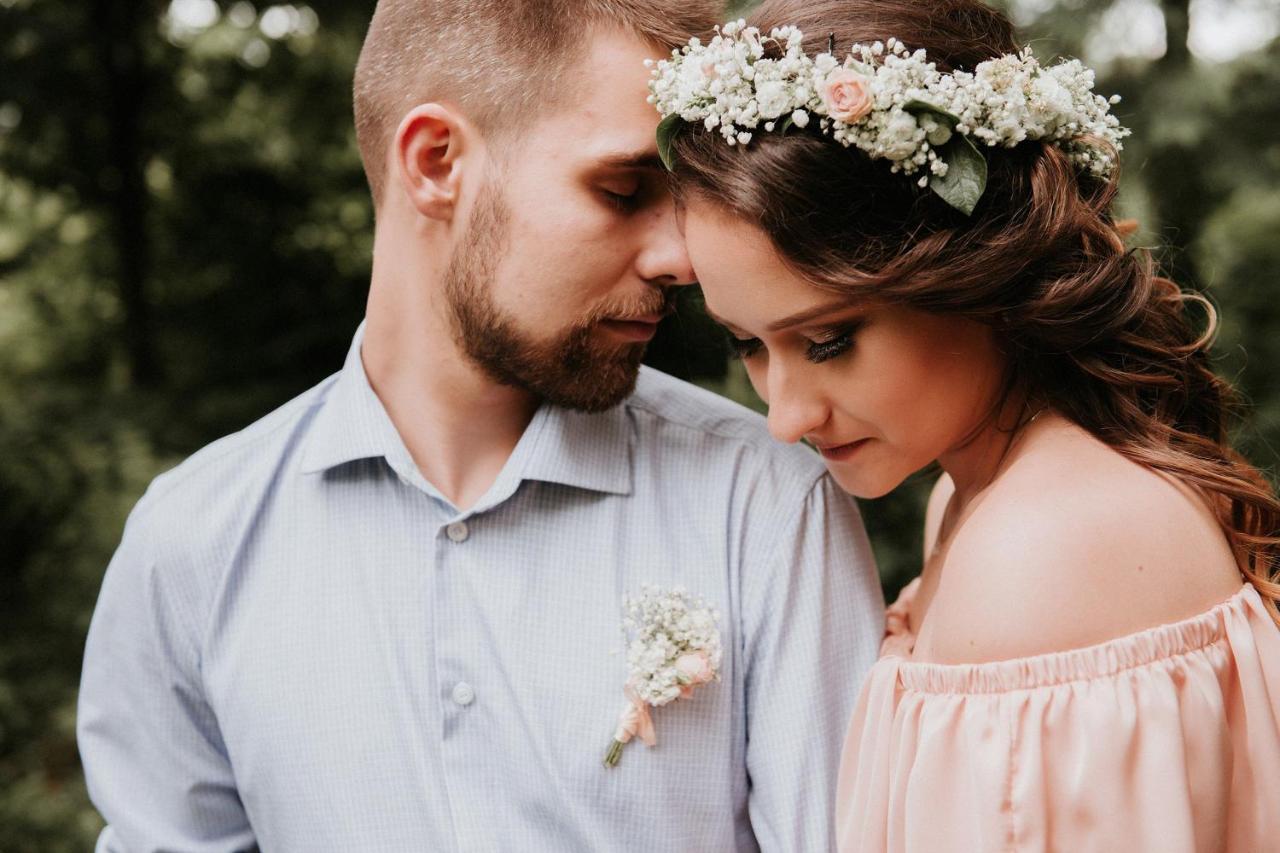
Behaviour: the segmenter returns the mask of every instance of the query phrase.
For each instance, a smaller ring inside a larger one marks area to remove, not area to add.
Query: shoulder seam
[[[644,402],[633,398],[624,403],[627,407],[641,411],[661,420],[665,423],[691,431],[729,440],[734,440],[750,446],[754,449],[767,449],[773,442],[768,436],[761,434],[751,434],[746,432],[730,431],[718,428],[713,424],[699,424],[673,417],[668,413],[660,411]],[[750,410],[743,407],[744,411],[753,414]],[[731,403],[727,398],[721,398]]]
[[[822,484],[827,473],[825,467],[817,473],[804,489],[801,500],[797,501],[793,510],[783,519],[783,523],[779,526],[778,530],[788,530],[795,526],[797,519],[807,510],[807,505]],[[777,558],[779,549],[781,549],[784,538],[779,536],[769,557],[770,564]]]
[[[151,494],[149,488],[142,497],[149,503],[162,499],[183,481],[236,452],[267,440],[283,429],[298,422],[302,416],[323,405],[327,398],[327,394],[338,374],[334,374],[310,390],[315,392],[313,399],[300,409],[298,417],[283,417],[275,424],[256,435],[244,437],[242,441],[228,442],[228,446],[200,461],[178,476],[173,477],[174,482],[167,484],[162,491]],[[174,467],[153,477],[153,483],[172,474],[176,474],[192,457]],[[220,441],[242,435],[255,424],[251,424],[242,429],[215,441]],[[271,417],[272,412],[263,417]],[[145,514],[150,515],[150,510]]]
[[[788,513],[778,513],[782,518],[777,528],[778,531],[791,531],[796,525],[796,521],[806,510],[809,502],[827,474],[825,467],[805,487],[800,500],[796,501],[794,507]],[[752,635],[747,629],[746,620],[749,609],[746,605],[746,593],[747,579],[752,573],[744,571],[744,561],[740,560],[738,569],[739,579],[738,632],[740,638],[739,651],[745,656],[748,637]],[[792,541],[783,535],[777,535],[768,557],[760,564],[765,567],[761,572],[771,572],[785,543]]]

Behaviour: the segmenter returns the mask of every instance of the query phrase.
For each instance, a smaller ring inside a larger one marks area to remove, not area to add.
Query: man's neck
[[[536,412],[539,401],[526,391],[496,383],[459,351],[444,318],[429,305],[418,305],[410,312],[383,293],[376,282],[371,294],[361,356],[368,379],[422,475],[459,509],[472,507],[495,481]]]

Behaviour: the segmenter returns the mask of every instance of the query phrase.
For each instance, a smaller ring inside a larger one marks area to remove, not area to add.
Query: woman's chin
[[[833,479],[844,491],[857,498],[864,499],[873,499],[885,496],[903,482],[904,478],[884,472],[865,470],[851,470],[851,466],[830,463],[826,466]]]

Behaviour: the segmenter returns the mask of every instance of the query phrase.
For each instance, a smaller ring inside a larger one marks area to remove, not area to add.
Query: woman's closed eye
[[[853,338],[856,328],[851,325],[834,330],[816,340],[807,341],[805,357],[814,364],[821,363],[835,358],[849,351],[853,345]],[[736,358],[744,359],[754,357],[764,346],[759,338],[740,338],[730,333],[729,340],[732,353]]]
[[[830,334],[810,343],[806,356],[812,363],[821,363],[837,357],[849,351],[853,345],[853,336],[855,328],[851,326],[847,326],[840,329],[833,330]]]

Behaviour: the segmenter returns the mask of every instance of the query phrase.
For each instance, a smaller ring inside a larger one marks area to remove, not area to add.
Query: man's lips
[[[639,319],[608,319],[601,321],[600,325],[614,334],[632,341],[649,341],[656,332],[661,316],[651,318],[647,317]]]
[[[826,444],[814,443],[814,445],[825,459],[833,461],[847,461],[870,441],[869,437],[842,444]]]
[[[629,322],[642,323],[656,325],[665,317],[673,312],[657,312],[634,316],[609,318],[613,322]]]
[[[601,321],[600,325],[615,334],[632,341],[648,341],[653,337],[661,320],[671,312],[667,311],[628,317],[611,318]]]

